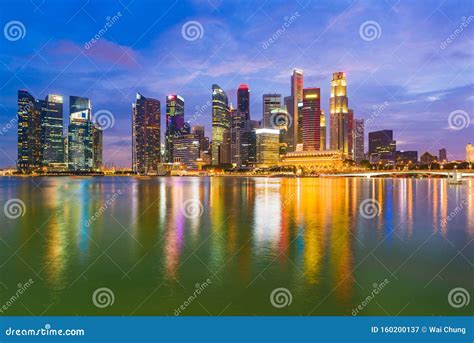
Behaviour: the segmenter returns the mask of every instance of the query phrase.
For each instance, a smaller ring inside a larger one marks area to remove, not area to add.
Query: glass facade
[[[330,150],[339,150],[348,156],[349,152],[349,129],[348,108],[347,83],[345,73],[341,72],[335,72],[331,81],[330,102]]]
[[[303,91],[302,126],[303,130],[302,134],[303,138],[303,150],[306,151],[320,150],[320,119],[321,115],[320,98],[320,88],[305,88]]]
[[[223,157],[230,156],[230,152],[226,154],[226,149],[230,148],[230,145],[226,142],[228,134],[230,130],[230,119],[228,101],[227,96],[223,89],[216,84],[213,84],[212,89],[212,156],[211,161],[212,165],[218,165],[224,163],[231,162],[221,160]]]
[[[42,146],[43,150],[42,155],[42,163],[45,167],[52,163],[65,163],[64,139],[63,136],[63,97],[60,95],[51,94],[46,97],[42,110]]]
[[[165,145],[165,161],[171,163],[173,162],[173,143],[174,139],[184,134],[189,134],[189,127],[185,126],[184,117],[184,99],[179,95],[168,95],[166,101],[166,122]]]
[[[160,161],[160,124],[161,116],[160,101],[155,99],[145,97],[137,92],[136,101],[132,105],[132,157],[133,171],[139,174],[157,173],[158,169],[158,164]]]
[[[91,104],[89,99],[75,96],[70,96],[70,111],[68,131],[67,152],[69,169],[75,171],[91,171],[94,167],[94,154],[93,127],[91,111],[92,112]]]

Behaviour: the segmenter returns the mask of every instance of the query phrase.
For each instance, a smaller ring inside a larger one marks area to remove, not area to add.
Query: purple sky
[[[289,96],[291,70],[296,67],[304,71],[305,87],[321,87],[322,107],[328,114],[330,78],[333,71],[345,71],[348,79],[349,106],[354,109],[355,117],[369,119],[365,132],[381,129],[393,129],[398,149],[438,152],[441,147],[448,148],[448,159],[463,159],[466,144],[474,141],[474,65],[474,1],[306,1],[138,1],[48,1],[1,1],[0,22],[4,28],[0,45],[0,167],[14,166],[16,158],[16,98],[18,89],[28,89],[36,98],[43,98],[49,93],[84,96],[92,99],[93,111],[107,110],[113,114],[115,125],[104,132],[104,161],[129,167],[131,158],[131,106],[136,92],[161,100],[163,124],[166,94],[178,93],[184,97],[186,119],[190,118],[211,99],[211,84],[216,83],[225,89],[231,102],[236,106],[236,90],[240,83],[248,83],[251,91],[251,119],[262,119],[262,94],[274,92]],[[183,25],[190,21],[198,21],[197,37],[183,35]],[[192,124],[204,124],[210,136],[210,107]],[[11,21],[19,21],[23,35],[19,37],[7,29],[18,24]],[[101,36],[88,50],[85,45],[96,35]],[[115,14],[115,21],[105,30],[100,31]],[[65,103],[65,118],[68,114],[68,102]]]

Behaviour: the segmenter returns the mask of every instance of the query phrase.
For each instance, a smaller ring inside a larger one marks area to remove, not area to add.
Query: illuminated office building
[[[271,114],[274,125],[274,129],[280,130],[280,140],[279,138],[280,146],[280,156],[285,155],[288,151],[289,141],[289,137],[288,133],[290,128],[289,125],[289,119],[288,121],[289,116],[288,111],[284,108],[278,108],[271,111]]]
[[[326,120],[325,114],[324,110],[321,110],[320,123],[320,150],[327,150],[327,142],[326,144],[327,139]]]
[[[303,71],[299,69],[293,69],[291,80],[291,86],[292,110],[288,112],[292,115],[293,131],[293,148],[296,149],[297,144],[302,143],[302,124],[299,120],[301,117],[301,112],[298,110],[302,109],[303,95]]]
[[[445,163],[448,162],[447,155],[447,150],[444,148],[443,148],[439,150],[439,157],[438,161],[441,163]]]
[[[353,144],[353,160],[359,165],[361,161],[365,159],[364,144],[364,120],[362,119],[354,119],[354,124],[352,136]]]
[[[243,134],[245,129],[245,125],[246,121],[245,112],[241,112],[237,109],[232,109],[231,107],[230,111],[231,125],[231,163],[232,163],[238,166],[242,166],[242,153],[243,148],[242,144]]]
[[[240,84],[240,85],[237,91],[237,109],[240,113],[244,120],[245,121],[249,121],[250,119],[250,92],[249,88],[247,84]]]
[[[320,134],[320,120],[321,116],[320,99],[320,88],[304,88],[303,91],[302,123],[302,134],[303,150],[306,151],[320,150],[321,139]]]
[[[395,161],[396,155],[396,141],[393,140],[393,130],[380,130],[382,131],[369,132],[368,136],[369,148],[369,157],[371,162],[383,162],[390,163]]]
[[[474,146],[470,143],[469,142],[466,146],[466,161],[469,162],[474,162]]]
[[[41,167],[42,153],[42,134],[41,117],[43,100],[37,100],[28,92],[21,89],[18,93],[18,115],[17,119],[18,125],[18,154],[17,167],[20,172],[29,173],[38,169]]]
[[[264,129],[256,129],[256,142],[257,164],[263,167],[268,166],[276,165],[279,163],[280,151],[280,130],[263,128]]]
[[[208,146],[209,142],[207,138],[206,140],[205,133],[205,127],[201,125],[192,126],[191,133],[197,136],[199,143],[199,149],[200,153],[203,152],[207,152],[209,147]]]
[[[262,107],[263,119],[263,128],[274,128],[275,124],[275,123],[272,122],[271,111],[275,109],[281,108],[281,94],[264,94],[262,97],[262,101],[263,109]]]
[[[173,150],[173,143],[174,139],[184,134],[189,134],[189,127],[185,126],[184,115],[184,99],[179,95],[169,95],[166,99],[166,121],[165,144],[165,161],[170,163],[174,162]]]
[[[212,89],[212,156],[211,161],[212,165],[217,165],[230,162],[230,152],[226,151],[231,148],[227,141],[230,140],[230,121],[228,99],[226,94],[223,89],[216,84],[213,84]]]
[[[347,83],[345,73],[341,72],[335,72],[331,81],[330,104],[330,150],[341,150],[345,155],[349,155],[349,150],[350,146],[349,141],[349,123],[348,108]]]
[[[257,156],[256,149],[256,135],[255,131],[259,128],[259,121],[254,120],[250,120],[246,122],[246,126],[243,134],[242,141],[242,166],[250,166],[255,164]]]
[[[176,136],[173,141],[173,153],[174,163],[181,163],[185,165],[189,169],[197,169],[196,161],[200,156],[200,149],[199,136],[195,134],[181,134],[183,135]]]
[[[350,159],[354,159],[354,155],[353,138],[354,118],[354,114],[352,109],[348,109],[347,122],[348,120],[348,152],[349,150],[348,156]]]
[[[64,157],[65,157],[64,147],[63,126],[63,97],[60,95],[51,94],[46,97],[42,109],[42,162],[43,166],[47,166],[52,163],[65,163]]]
[[[93,125],[93,168],[95,171],[99,171],[102,169],[103,163],[103,131],[97,123]]]
[[[133,171],[140,174],[145,174],[157,172],[160,159],[160,122],[161,116],[160,101],[155,99],[145,97],[137,92],[136,101],[132,105],[132,159]]]

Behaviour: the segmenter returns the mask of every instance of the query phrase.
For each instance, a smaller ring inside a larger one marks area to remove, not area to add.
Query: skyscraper
[[[393,140],[393,130],[380,130],[382,131],[369,132],[368,136],[369,144],[369,156],[371,162],[394,162],[396,157],[396,141]]]
[[[93,168],[95,171],[99,171],[102,169],[103,163],[103,130],[97,123],[93,125],[93,157],[94,155],[93,162]]]
[[[292,116],[293,128],[293,148],[296,149],[296,145],[302,142],[301,131],[302,133],[302,124],[298,122],[301,115],[298,110],[303,106],[299,106],[303,100],[303,71],[299,69],[293,69],[291,80],[291,95],[293,102],[292,111],[289,111]]]
[[[223,145],[225,138],[225,134],[230,131],[230,123],[228,101],[227,96],[223,89],[216,84],[212,84],[212,157],[211,161],[212,165],[218,165],[225,162],[220,160],[220,156],[227,156],[226,152],[221,150],[229,148],[227,143]],[[230,155],[229,151],[228,155]]]
[[[63,126],[63,97],[60,95],[51,94],[46,97],[42,110],[42,146],[43,150],[42,155],[42,165],[47,166],[51,163],[64,163],[64,149]]]
[[[466,161],[469,162],[474,162],[474,146],[470,143],[469,142],[466,146]]]
[[[195,125],[197,126],[193,126],[191,130],[191,133],[197,136],[199,143],[199,151],[200,153],[206,151],[207,151],[208,148],[206,139],[205,134],[205,127],[201,125]]]
[[[262,111],[263,115],[263,128],[275,128],[275,123],[272,122],[271,112],[275,109],[281,108],[281,94],[263,94],[262,101],[263,107]]]
[[[92,122],[91,107],[90,99],[74,96],[70,96],[70,110],[68,132],[67,153],[69,169],[76,171],[91,171],[94,166],[94,126]]]
[[[341,72],[334,72],[331,83],[330,106],[330,150],[341,150],[345,155],[349,155],[349,127],[348,108],[347,87],[347,83],[345,73]]]
[[[288,137],[288,145],[287,149],[289,153],[290,152],[294,151],[294,128],[293,124],[294,112],[294,101],[292,96],[286,96],[288,97],[284,97],[284,107],[286,110],[288,114],[290,119],[288,121],[289,125],[288,126],[287,139]]]
[[[160,101],[152,98],[146,98],[137,92],[136,101],[132,105],[132,161],[134,173],[145,174],[157,172],[160,159],[160,122],[161,116]]]
[[[169,163],[174,162],[173,155],[173,142],[174,138],[181,136],[179,135],[189,134],[189,127],[185,127],[184,116],[184,99],[179,95],[169,95],[166,99],[166,122],[165,145],[165,161]]]
[[[271,111],[272,120],[274,125],[274,129],[280,130],[280,136],[279,140],[280,146],[280,156],[286,155],[288,151],[289,139],[288,135],[289,129],[289,114],[285,108],[278,108]]]
[[[320,125],[320,138],[321,136],[320,150],[327,150],[327,136],[326,123],[326,119],[324,110],[321,110]]]
[[[256,163],[256,135],[255,131],[259,126],[259,121],[255,120],[250,120],[246,122],[245,132],[244,130],[242,141],[242,166],[248,166],[252,165]]]
[[[354,119],[354,125],[352,137],[353,137],[353,144],[354,158],[353,156],[354,161],[359,165],[361,161],[365,159],[364,148],[364,120],[362,119]]]
[[[240,112],[244,119],[246,121],[250,120],[250,93],[249,88],[247,84],[240,84],[240,85],[237,91],[237,110]]]
[[[447,150],[444,148],[443,148],[439,150],[439,159],[438,159],[440,163],[444,163],[448,161],[447,156]]]
[[[242,164],[242,142],[243,134],[245,129],[246,117],[246,112],[240,112],[240,110],[230,108],[231,126],[231,163],[233,163],[240,167]]]
[[[280,145],[279,141],[280,134],[280,130],[270,129],[265,128],[261,129],[256,129],[256,141],[257,159],[257,163],[263,166],[270,166],[278,164],[279,160],[280,150]]]
[[[354,118],[354,113],[352,109],[348,109],[347,121],[348,125],[348,152],[349,150],[348,156],[349,158],[354,159],[354,155],[353,138]]]
[[[39,101],[26,91],[20,90],[18,94],[18,154],[17,167],[20,172],[27,173],[37,170],[41,167],[42,153],[42,136],[41,117],[43,101]]]
[[[303,88],[302,122],[303,150],[307,151],[320,150],[321,139],[320,136],[320,121],[321,117],[320,98],[320,88]]]

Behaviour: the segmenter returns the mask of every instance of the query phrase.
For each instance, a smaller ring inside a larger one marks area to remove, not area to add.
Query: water
[[[284,179],[235,177],[193,178],[134,178],[130,177],[64,178],[4,178],[0,179],[0,204],[2,208],[9,199],[20,199],[25,205],[25,214],[17,219],[8,218],[0,209],[0,315],[228,315],[466,315],[472,313],[472,304],[458,308],[450,306],[447,295],[453,288],[462,287],[473,295],[474,180],[466,180],[463,185],[448,185],[445,179],[367,179],[359,178],[309,179]],[[95,304],[110,305],[102,308],[94,305],[93,292],[102,287],[109,288],[114,297],[96,298]],[[277,306],[272,306],[271,295],[276,288],[286,288],[274,301]]]

